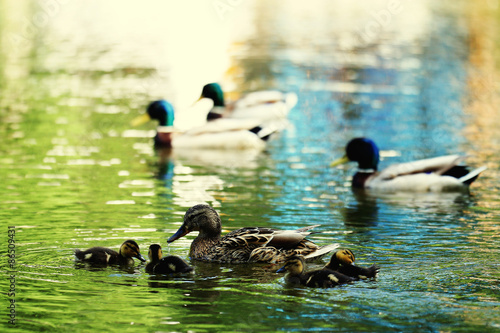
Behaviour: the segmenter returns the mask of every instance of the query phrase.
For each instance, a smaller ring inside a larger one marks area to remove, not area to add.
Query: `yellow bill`
[[[151,120],[150,116],[146,113],[144,114],[139,116],[133,119],[130,123],[131,126],[135,127],[143,124],[146,123]]]
[[[334,161],[330,164],[330,167],[333,167],[350,162],[350,161],[346,154],[345,156],[342,157]]]

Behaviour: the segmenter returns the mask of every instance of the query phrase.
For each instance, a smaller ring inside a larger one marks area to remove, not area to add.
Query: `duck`
[[[358,163],[358,170],[352,180],[352,188],[357,189],[363,189],[384,192],[457,192],[467,191],[471,183],[475,181],[480,173],[485,170],[485,166],[469,171],[469,167],[460,164],[466,157],[458,155],[448,155],[391,165],[378,173],[379,150],[374,141],[368,138],[361,137],[352,139],[346,146],[346,155],[330,163],[331,167],[353,161]]]
[[[185,273],[193,271],[193,268],[187,264],[184,260],[177,256],[170,255],[162,258],[162,247],[158,244],[150,245],[148,254],[150,261],[145,268],[146,272],[154,274],[162,274],[181,273]]]
[[[209,83],[203,86],[201,95],[199,100],[208,99],[213,100],[213,107],[207,115],[207,120],[217,119],[225,117],[245,119],[248,118],[259,119],[266,121],[286,118],[289,112],[297,103],[298,99],[296,94],[292,92],[285,93],[275,90],[268,90],[251,92],[246,94],[241,98],[231,103],[226,103],[223,91],[219,83]]]
[[[120,246],[119,253],[111,249],[103,247],[93,247],[83,251],[76,249],[75,252],[75,257],[79,260],[93,264],[108,265],[118,264],[119,265],[132,265],[135,261],[131,258],[136,258],[143,262],[147,261],[140,253],[139,245],[133,240],[127,240]]]
[[[165,100],[158,100],[152,102],[148,105],[146,114],[137,117],[131,121],[131,126],[138,126],[150,120],[157,120],[159,123],[154,141],[155,147],[160,148],[187,148],[210,149],[257,149],[261,150],[265,148],[266,142],[276,130],[271,126],[265,126],[257,119],[220,119],[208,122],[192,128],[179,129],[174,126],[175,113],[172,104]]]
[[[378,274],[380,269],[378,265],[373,265],[367,268],[362,267],[354,265],[355,257],[353,253],[350,249],[340,249],[334,252],[329,262],[325,265],[325,269],[336,271],[347,276],[359,279],[364,279],[375,278]]]
[[[306,272],[305,258],[299,255],[295,255],[287,258],[285,265],[278,270],[277,273],[287,272],[285,279],[288,284],[319,288],[329,288],[355,281],[359,279],[348,276],[336,271],[325,268],[317,270]]]
[[[312,233],[308,231],[319,225],[310,226],[294,230],[279,230],[263,227],[246,227],[235,230],[221,237],[221,220],[217,211],[207,204],[198,204],[188,209],[184,216],[184,221],[180,228],[166,242],[171,243],[193,231],[199,231],[198,235],[192,242],[190,247],[189,256],[194,260],[224,263],[245,263],[254,262],[275,263],[282,262],[292,255],[300,254],[309,260],[320,257],[337,248],[339,244],[332,244],[320,246],[304,238]]]

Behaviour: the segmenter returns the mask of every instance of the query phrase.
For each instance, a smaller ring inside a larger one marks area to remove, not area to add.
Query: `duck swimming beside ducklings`
[[[339,244],[332,244],[324,246],[319,246],[305,238],[316,225],[294,230],[281,230],[259,227],[248,227],[235,230],[221,237],[221,220],[219,215],[211,206],[204,204],[192,206],[185,214],[183,223],[176,233],[168,239],[168,244],[193,231],[199,231],[198,235],[191,244],[189,254],[192,259],[196,260],[213,262],[234,263],[260,262],[275,263],[281,262],[294,255],[302,255],[307,259],[319,257],[337,248]]]
[[[184,260],[176,256],[170,255],[162,258],[162,247],[158,244],[152,244],[149,248],[149,252],[148,254],[150,261],[146,266],[146,272],[154,274],[162,274],[181,273],[185,273],[193,271],[193,268],[187,264]]]
[[[278,273],[287,272],[285,279],[288,284],[299,285],[318,288],[329,288],[358,280],[357,278],[351,277],[335,271],[325,268],[317,270],[306,272],[305,257],[298,255],[294,255],[286,260],[285,265],[276,272]]]
[[[103,247],[93,247],[83,251],[76,249],[74,254],[77,259],[88,263],[104,265],[111,265],[115,264],[122,265],[132,265],[135,261],[131,258],[136,258],[143,262],[147,261],[140,253],[139,245],[133,240],[127,240],[120,246],[119,253],[111,249]]]

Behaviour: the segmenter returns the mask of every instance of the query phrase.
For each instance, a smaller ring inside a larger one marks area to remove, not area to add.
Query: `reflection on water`
[[[276,331],[280,330],[371,331],[489,331],[498,329],[498,280],[498,137],[496,36],[497,1],[469,4],[447,1],[436,4],[427,1],[409,2],[318,0],[305,3],[276,1],[209,1],[181,4],[153,0],[140,4],[134,1],[26,1],[0,0],[0,38],[3,51],[0,55],[0,129],[2,136],[0,157],[2,220],[16,227],[16,305],[18,331]],[[117,249],[125,239],[136,239],[144,252],[150,243],[162,243],[165,252],[186,258],[193,234],[166,247],[166,239],[180,226],[186,208],[200,202],[210,203],[220,211],[225,232],[244,226],[297,227],[321,224],[310,238],[320,244],[336,242],[353,250],[360,265],[380,264],[380,278],[328,290],[287,287],[274,265],[219,265],[191,262],[196,272],[191,275],[152,277],[138,264],[128,270],[74,266],[73,249],[100,245]],[[231,97],[252,89],[271,88],[297,92],[299,103],[289,115],[291,126],[270,141],[265,152],[157,151],[152,148],[153,126],[137,131],[127,125],[152,100],[167,98],[180,110],[196,100],[204,83],[220,81]],[[474,165],[488,164],[489,169],[473,184],[470,194],[378,195],[352,192],[348,178],[354,169],[328,169],[331,159],[342,154],[347,140],[360,135],[372,137],[387,154],[381,162],[382,166],[447,153],[471,154]],[[7,272],[7,261],[0,261],[0,271]],[[0,286],[5,293],[8,279],[1,279]]]

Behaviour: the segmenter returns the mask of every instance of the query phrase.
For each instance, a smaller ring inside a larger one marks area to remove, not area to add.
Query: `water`
[[[0,60],[1,200],[2,244],[8,244],[8,226],[15,226],[15,297],[8,296],[10,269],[6,258],[1,261],[2,327],[15,331],[125,331],[144,332],[193,331],[500,331],[499,293],[498,180],[498,103],[495,29],[499,6],[494,0],[484,4],[403,2],[395,9],[383,1],[362,1],[355,5],[341,1],[316,1],[293,5],[281,1],[239,2],[202,2],[183,5],[160,2],[107,1],[21,2],[0,0],[2,50]],[[221,214],[225,231],[245,226],[299,227],[320,223],[315,241],[322,244],[336,242],[355,251],[359,265],[380,264],[382,273],[375,281],[363,281],[329,290],[287,287],[273,265],[222,265],[192,262],[195,275],[158,279],[145,274],[144,267],[92,269],[74,263],[72,249],[99,245],[116,248],[126,239],[136,239],[145,255],[150,243],[162,243],[165,251],[187,258],[191,235],[166,246],[166,240],[178,227],[187,208],[202,201],[215,206]],[[263,88],[277,88],[298,93],[299,103],[289,116],[291,127],[272,140],[264,153],[223,153],[179,151],[167,159],[152,150],[150,135],[154,124],[131,131],[128,123],[154,98],[168,98],[180,109],[197,98],[203,83],[219,80],[228,91],[239,92]],[[471,154],[470,164],[489,167],[473,185],[470,194],[446,195],[369,196],[351,192],[349,182],[355,166],[331,169],[327,165],[342,153],[348,139],[361,135],[373,138],[386,153],[382,165],[448,153]],[[15,299],[16,325],[10,326],[5,308]]]

